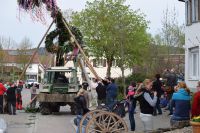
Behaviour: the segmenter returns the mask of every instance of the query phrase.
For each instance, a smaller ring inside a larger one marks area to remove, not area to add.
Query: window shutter
[[[93,67],[96,67],[96,59],[93,59]]]
[[[103,59],[103,67],[106,67],[106,59]]]

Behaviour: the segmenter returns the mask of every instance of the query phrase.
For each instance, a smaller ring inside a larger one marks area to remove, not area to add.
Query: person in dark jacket
[[[140,117],[142,122],[144,126],[144,131],[147,132],[151,132],[153,129],[153,118],[152,114],[153,116],[154,107],[156,106],[157,100],[157,91],[153,92],[153,96],[151,92],[152,86],[152,81],[149,79],[145,79],[142,85],[141,83],[138,88],[134,97],[139,101],[140,107],[140,112],[141,110]]]
[[[87,104],[84,96],[85,90],[81,88],[78,93],[77,95],[78,96],[74,98],[74,99],[76,106],[76,115],[82,115],[82,116],[88,112],[90,110],[87,108]]]
[[[112,106],[113,105],[115,100],[116,100],[117,96],[117,92],[118,88],[116,84],[115,85],[115,80],[111,78],[110,81],[111,83],[107,86],[106,91],[106,103],[108,106]]]
[[[167,97],[169,102],[168,107],[169,111],[170,111],[169,115],[172,115],[173,114],[173,110],[170,109],[172,109],[171,106],[171,101],[172,95],[174,92],[174,88],[177,84],[177,77],[175,73],[175,71],[173,68],[170,70],[167,69],[167,71],[166,69],[163,75],[165,79],[166,77],[167,81],[166,84],[167,90],[166,88],[167,93]]]
[[[7,95],[8,109],[10,115],[16,115],[16,90],[17,86],[13,83],[9,86],[11,87],[7,90]]]
[[[88,88],[89,84],[87,82],[83,82],[82,84],[82,88],[86,91],[84,91],[84,95],[86,102],[87,108],[89,108],[89,95]]]
[[[74,99],[76,106],[76,115],[77,115],[75,119],[74,118],[74,122],[78,127],[76,133],[79,133],[79,127],[80,129],[79,124],[83,115],[85,115],[88,111],[89,113],[89,109],[87,108],[87,104],[84,96],[85,90],[81,88],[78,93],[77,95],[78,96],[74,98]],[[84,133],[84,129],[85,130],[83,127],[82,131],[83,129],[83,133]],[[86,125],[86,124],[87,123],[83,124]]]
[[[160,105],[160,99],[161,95],[165,92],[162,90],[162,82],[160,80],[160,74],[156,74],[155,77],[156,79],[153,83],[153,87],[152,87],[154,92],[155,90],[157,93],[157,101],[156,105],[154,109],[154,115],[157,115],[157,111],[158,109],[158,114],[162,114],[162,111]]]
[[[97,87],[96,88],[97,96],[97,100],[98,106],[102,104],[105,104],[106,102],[106,86],[100,81],[99,80]]]
[[[22,110],[22,97],[21,92],[23,88],[23,84],[22,81],[18,81],[18,85],[16,91],[16,109],[21,110]]]

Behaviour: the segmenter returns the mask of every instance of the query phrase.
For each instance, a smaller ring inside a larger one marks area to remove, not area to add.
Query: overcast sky
[[[25,36],[30,39],[34,46],[37,46],[42,37],[49,25],[51,20],[47,13],[46,16],[47,19],[47,24],[45,25],[40,22],[33,21],[30,16],[30,14],[27,14],[22,11],[20,12],[17,5],[17,0],[0,0],[1,1],[0,16],[0,36],[6,37],[6,38],[10,37],[18,43],[22,40]],[[150,21],[149,27],[151,28],[147,31],[151,33],[151,34],[155,34],[158,33],[158,32],[161,27],[161,21],[163,17],[163,11],[165,11],[167,7],[171,10],[175,7],[178,13],[178,19],[181,25],[182,23],[183,25],[185,17],[184,4],[184,3],[177,0],[127,0],[127,4],[132,6],[130,7],[135,10],[140,9],[145,15],[146,13],[146,20]],[[57,0],[59,6],[63,11],[67,9],[71,9],[75,11],[79,11],[85,8],[85,4],[87,0]],[[87,1],[91,1],[93,0],[89,0]]]

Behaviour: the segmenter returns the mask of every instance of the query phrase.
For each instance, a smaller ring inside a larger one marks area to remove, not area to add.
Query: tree
[[[123,74],[123,69],[128,66],[129,67],[135,63],[137,63],[137,61],[142,55],[141,53],[145,47],[148,37],[146,32],[147,24],[145,20],[143,15],[136,11],[131,10],[128,6],[124,5],[125,0],[96,0],[93,2],[87,2],[86,9],[79,12],[74,13],[72,17],[72,23],[80,28],[84,36],[84,39],[91,52],[95,57],[100,58],[106,58],[107,64],[108,65],[107,69],[107,73],[106,77],[111,75],[110,71],[112,65],[112,61],[118,60],[120,68],[122,69],[122,76]]]
[[[184,53],[183,52],[183,46],[185,41],[184,26],[179,24],[177,20],[177,11],[175,9],[171,11],[168,10],[168,7],[164,13],[164,17],[162,21],[162,27],[160,35],[161,41],[162,44],[160,45],[165,45],[167,49],[167,59],[168,57],[167,64],[167,68],[174,67],[174,64],[170,62],[170,54]]]
[[[39,55],[40,64],[45,68],[43,69],[46,69],[52,66],[53,59],[53,55],[49,53],[46,51],[44,53]]]
[[[17,52],[18,50],[18,63],[21,64],[21,68],[24,69],[30,58],[32,54],[31,49],[30,51],[32,44],[29,38],[25,37],[25,39],[24,37],[18,47]]]
[[[12,46],[15,46],[16,42],[15,44],[15,40],[14,42],[10,37],[8,38],[6,38],[2,36],[0,36],[0,67],[1,75],[1,79],[4,78],[5,79],[4,71],[6,59],[7,59],[5,49],[9,49],[14,47]]]
[[[12,38],[8,37],[10,38],[6,38],[2,36],[0,36],[0,48],[3,49],[10,49],[14,48],[15,45],[16,47],[16,43]]]

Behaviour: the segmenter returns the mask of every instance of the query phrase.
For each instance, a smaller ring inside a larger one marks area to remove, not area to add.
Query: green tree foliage
[[[144,15],[138,11],[134,11],[130,9],[128,5],[124,5],[125,0],[96,0],[92,2],[87,2],[86,8],[80,12],[76,12],[72,17],[72,23],[77,26],[83,34],[85,43],[86,43],[94,57],[102,57],[106,58],[108,66],[107,71],[107,76],[110,76],[110,69],[112,65],[112,61],[116,59],[120,67],[132,67],[132,65],[136,63],[141,62],[148,40],[148,36],[146,32],[147,26],[147,22],[144,18]]]

